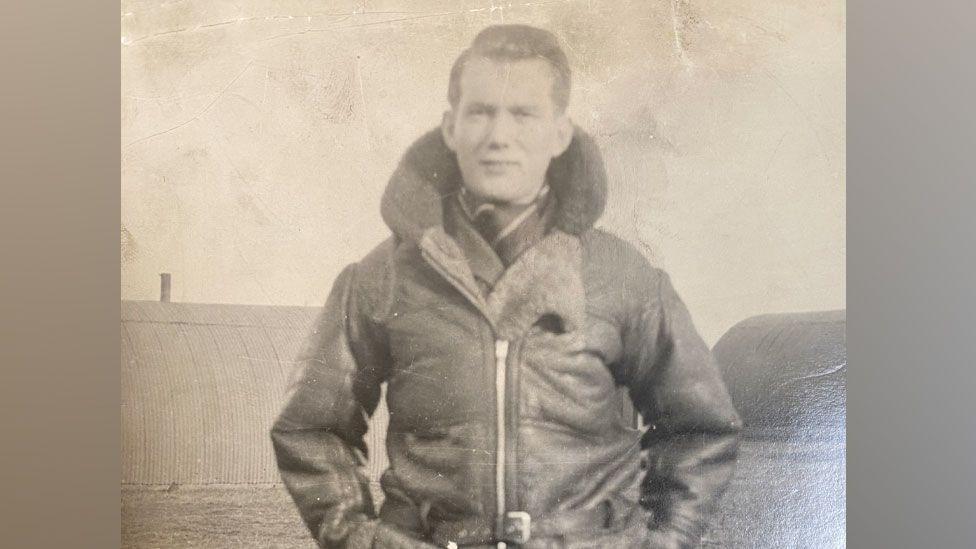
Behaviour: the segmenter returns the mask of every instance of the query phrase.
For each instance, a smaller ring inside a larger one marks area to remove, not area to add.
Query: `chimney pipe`
[[[171,273],[161,273],[160,276],[161,280],[160,299],[161,302],[170,302],[171,284]]]

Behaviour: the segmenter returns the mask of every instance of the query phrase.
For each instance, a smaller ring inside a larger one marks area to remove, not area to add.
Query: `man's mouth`
[[[516,165],[519,163],[514,160],[492,159],[484,159],[479,162],[484,165]]]
[[[516,168],[519,164],[518,161],[494,159],[486,159],[479,162],[486,170],[490,174],[498,174],[507,172],[508,170]]]

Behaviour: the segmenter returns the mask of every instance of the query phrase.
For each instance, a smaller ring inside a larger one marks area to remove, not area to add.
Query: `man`
[[[603,164],[594,142],[567,118],[571,70],[552,34],[524,25],[502,25],[484,29],[454,65],[448,96],[451,107],[438,130],[426,134],[407,151],[383,195],[382,213],[394,236],[338,276],[304,361],[304,373],[272,431],[281,475],[318,544],[333,548],[523,547],[528,548],[638,547],[669,548],[698,546],[708,512],[730,479],[740,423],[710,355],[665,273],[651,266],[631,245],[592,227],[603,210],[606,186]],[[385,381],[390,419],[386,442],[390,465],[380,480],[386,499],[377,514],[359,468],[366,450],[363,437]],[[646,427],[636,428],[631,405],[640,413]]]

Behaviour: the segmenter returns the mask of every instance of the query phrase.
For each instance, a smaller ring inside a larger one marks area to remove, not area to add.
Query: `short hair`
[[[454,64],[451,71],[448,92],[448,100],[452,108],[457,108],[461,95],[461,77],[466,61],[473,57],[484,57],[492,60],[513,61],[532,59],[542,59],[548,62],[552,69],[553,77],[552,97],[558,113],[564,112],[568,105],[571,88],[571,71],[568,60],[555,35],[548,31],[527,25],[513,24],[488,26],[476,36],[470,47],[463,51]]]

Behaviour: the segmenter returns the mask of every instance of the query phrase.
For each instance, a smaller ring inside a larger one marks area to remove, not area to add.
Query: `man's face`
[[[498,61],[475,56],[466,62],[460,80],[460,97],[456,109],[445,113],[442,128],[446,144],[456,153],[466,189],[484,200],[498,203],[523,204],[533,201],[543,184],[550,161],[567,149],[572,137],[572,125],[565,113],[559,113],[552,99],[553,73],[547,61],[539,59],[512,61]]]

